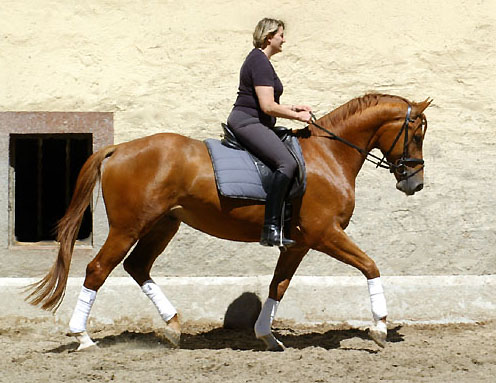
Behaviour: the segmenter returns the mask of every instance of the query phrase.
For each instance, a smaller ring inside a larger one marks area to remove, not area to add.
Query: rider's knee
[[[289,178],[292,178],[295,174],[297,168],[297,164],[294,160],[292,161],[286,161],[282,163],[279,165],[277,170],[279,171]]]

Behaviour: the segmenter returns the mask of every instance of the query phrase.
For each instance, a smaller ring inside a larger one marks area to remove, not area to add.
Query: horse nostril
[[[415,192],[418,192],[422,190],[423,188],[423,183],[419,183],[415,189]]]

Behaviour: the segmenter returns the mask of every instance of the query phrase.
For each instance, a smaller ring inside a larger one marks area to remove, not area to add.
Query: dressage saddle
[[[288,150],[293,156],[298,164],[298,168],[294,178],[292,186],[288,195],[288,199],[290,200],[301,197],[304,193],[306,185],[306,177],[304,160],[298,140],[292,135],[292,131],[290,129],[283,127],[274,127],[273,130],[284,144]],[[222,123],[223,133],[223,137],[221,141],[222,145],[235,150],[247,151],[250,156],[258,171],[265,193],[270,188],[273,172],[268,166],[242,146],[238,141],[236,137],[227,124]]]

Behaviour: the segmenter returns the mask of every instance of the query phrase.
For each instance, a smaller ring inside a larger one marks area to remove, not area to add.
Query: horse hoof
[[[277,339],[271,334],[266,334],[268,335],[261,336],[257,339],[260,339],[265,343],[266,347],[266,351],[281,352],[285,350],[285,348],[282,342],[281,342]]]
[[[91,339],[86,331],[82,331],[84,332],[76,333],[68,333],[67,336],[74,336],[79,343],[78,349],[77,347],[76,351],[81,351],[86,350],[92,348],[96,348],[98,347],[96,343],[91,340],[93,339]]]
[[[76,352],[87,351],[95,350],[99,348],[97,344],[96,343],[92,343],[94,344],[84,345],[80,344],[76,350],[75,350]]]
[[[384,348],[386,344],[387,332],[387,326],[385,322],[383,321],[379,321],[375,322],[373,327],[369,329],[369,334],[371,338],[376,344],[382,348]]]
[[[173,348],[179,348],[180,344],[181,332],[168,327],[164,329],[163,329],[158,332],[156,332],[156,334],[159,338],[167,343]]]

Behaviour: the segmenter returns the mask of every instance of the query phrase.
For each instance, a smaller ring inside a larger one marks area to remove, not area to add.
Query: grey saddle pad
[[[268,187],[272,177],[272,171],[264,164],[246,151],[228,147],[222,144],[219,140],[211,139],[206,139],[205,142],[212,161],[217,187],[220,194],[225,197],[265,201]],[[289,195],[289,199],[301,197],[304,193],[306,185],[306,178],[304,161],[300,145],[296,137],[289,136],[285,143],[290,151],[297,160],[299,169],[299,173],[296,177]]]

